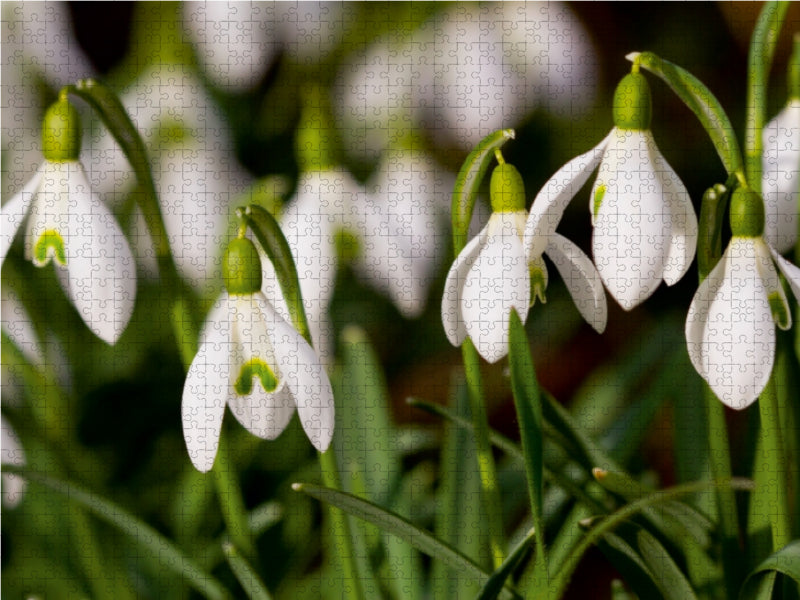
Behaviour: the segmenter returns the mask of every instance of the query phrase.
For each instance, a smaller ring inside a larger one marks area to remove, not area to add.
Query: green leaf
[[[639,528],[636,535],[638,548],[645,562],[656,577],[656,581],[661,589],[664,596],[667,600],[692,600],[696,598],[691,586],[663,545],[645,529]]]
[[[451,212],[455,257],[459,254],[467,242],[468,231],[478,190],[494,156],[494,150],[500,148],[507,141],[514,138],[515,134],[514,129],[505,129],[494,132],[483,139],[467,157],[458,174],[452,196]]]
[[[222,548],[226,559],[231,569],[247,595],[252,600],[270,600],[271,597],[266,587],[261,579],[252,567],[231,542],[224,542]]]
[[[294,483],[293,489],[307,494],[319,500],[330,504],[347,513],[372,523],[386,532],[401,538],[425,554],[443,562],[463,575],[477,581],[484,582],[492,576],[470,559],[424,530],[417,527],[399,515],[350,494],[333,489],[306,483]],[[501,595],[505,598],[519,598],[518,594],[506,587]]]
[[[536,551],[537,575],[534,588],[536,594],[546,593],[548,584],[547,565],[544,543],[543,492],[543,443],[541,397],[524,326],[516,310],[512,310],[510,316],[509,345],[509,359],[511,384],[520,430],[532,516],[535,530],[538,534],[536,538]]]
[[[272,263],[276,273],[282,294],[286,302],[295,328],[308,342],[312,344],[296,268],[290,247],[279,225],[271,213],[260,206],[252,204],[243,209],[239,207],[236,211],[239,218],[244,219]]]
[[[663,59],[651,52],[635,52],[625,56],[628,60],[646,69],[666,82],[678,96],[697,117],[707,132],[717,151],[728,174],[741,173],[743,168],[742,154],[731,122],[718,100],[704,84],[693,75],[681,67]]]
[[[159,558],[162,565],[185,579],[208,599],[226,599],[230,597],[228,591],[210,574],[204,571],[175,545],[147,524],[129,513],[120,506],[89,492],[74,484],[66,482],[38,473],[9,465],[4,465],[3,469],[21,476],[30,481],[50,489],[68,500],[76,503],[127,534],[147,549],[149,555]]]
[[[781,574],[793,579],[796,585],[800,586],[800,540],[794,540],[762,562],[755,570],[750,573],[743,586],[740,595],[741,600],[759,599],[768,600],[771,596],[774,579],[774,574]]]
[[[636,593],[639,598],[656,599],[661,598],[661,593],[655,577],[637,551],[621,536],[614,533],[607,533],[596,544],[607,559],[620,574],[627,585]]]
[[[500,593],[506,581],[511,574],[520,563],[527,552],[531,544],[539,535],[535,530],[531,530],[519,543],[512,551],[500,567],[491,576],[477,596],[476,600],[494,600]]]

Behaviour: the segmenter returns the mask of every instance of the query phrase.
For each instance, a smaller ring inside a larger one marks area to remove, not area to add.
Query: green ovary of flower
[[[613,119],[615,127],[620,129],[641,130],[648,130],[650,126],[652,113],[652,105],[649,85],[645,77],[641,73],[633,72],[622,78],[615,91],[613,103]]]
[[[260,259],[254,244],[249,239],[241,237],[231,241],[225,253],[222,266],[224,282],[229,293],[234,294],[251,294],[260,290],[262,279],[262,272]]]
[[[81,128],[79,114],[73,105],[67,99],[56,101],[46,112],[43,123],[42,132],[42,148],[45,159],[52,162],[76,161],[79,157],[81,145]]]
[[[519,172],[514,166],[507,163],[502,163],[495,168],[492,174],[490,182],[490,194],[492,210],[495,212],[513,212],[525,209],[525,196],[523,180]]]
[[[262,388],[267,392],[272,392],[277,388],[278,380],[271,368],[265,362],[258,358],[252,358],[241,367],[239,375],[234,384],[234,389],[238,395],[248,395],[252,392],[253,386],[252,382],[254,377],[258,377],[261,383]]]
[[[759,237],[763,234],[765,222],[764,205],[760,195],[748,188],[738,188],[733,194],[730,206],[730,223],[732,235],[740,237]]]
[[[53,230],[46,230],[37,240],[34,247],[33,258],[34,265],[42,267],[47,265],[51,258],[55,258],[56,262],[65,267],[67,261],[63,239],[57,231]]]

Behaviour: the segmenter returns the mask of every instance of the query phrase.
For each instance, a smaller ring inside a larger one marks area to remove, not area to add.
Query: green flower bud
[[[517,169],[512,165],[505,163],[501,163],[493,171],[490,182],[490,195],[492,210],[495,212],[511,212],[525,209],[525,196],[523,180]]]
[[[223,271],[223,277],[227,291],[231,294],[252,294],[260,290],[262,281],[262,272],[260,258],[254,244],[248,238],[238,237],[231,241],[224,255],[222,267]]]
[[[648,130],[650,126],[652,113],[652,107],[650,89],[645,76],[637,72],[631,72],[621,80],[616,89],[613,102],[613,119],[615,127],[620,129],[637,130]]]
[[[82,133],[79,115],[77,109],[65,98],[59,100],[48,109],[44,118],[42,131],[43,153],[46,160],[54,162],[76,161],[79,156],[81,144]]]
[[[759,194],[748,188],[737,188],[732,195],[730,206],[730,224],[733,237],[760,237],[763,233],[765,220],[763,200]]]

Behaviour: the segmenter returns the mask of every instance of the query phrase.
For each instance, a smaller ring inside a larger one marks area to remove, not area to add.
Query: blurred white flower
[[[271,3],[259,3],[238,1],[230,2],[183,2],[184,23],[190,33],[202,70],[215,86],[234,93],[242,92],[252,88],[259,82],[280,51],[281,47],[276,16],[278,5]]]
[[[249,294],[231,294],[224,292],[214,305],[206,321],[198,352],[188,372],[182,399],[182,419],[184,436],[191,461],[198,470],[206,472],[212,468],[217,451],[225,407],[229,406],[236,419],[253,434],[265,439],[274,439],[282,433],[297,408],[303,428],[313,445],[322,453],[327,449],[332,438],[334,423],[334,408],[332,388],[319,358],[309,344],[276,311],[261,292]]]
[[[505,127],[514,127],[540,105],[550,112],[570,119],[578,117],[589,108],[594,98],[596,70],[593,48],[584,28],[566,4],[554,2],[498,2],[485,4],[463,5],[443,11],[421,26],[413,39],[414,51],[428,58],[421,64],[412,102],[419,121],[427,128],[447,137],[450,143],[468,151],[489,133]]]
[[[428,291],[435,277],[438,264],[447,246],[444,223],[448,210],[454,177],[437,166],[431,158],[419,151],[399,149],[387,152],[375,175],[375,180],[367,185],[370,190],[358,214],[358,228],[361,238],[362,251],[356,262],[356,271],[374,287],[388,296],[406,318],[418,317],[425,308]]]
[[[762,192],[765,205],[766,218],[764,237],[779,252],[784,253],[795,246],[798,236],[798,212],[800,208],[800,99],[792,98],[781,112],[767,124],[763,130],[762,181]]]
[[[760,236],[759,237],[733,236],[721,259],[697,290],[687,316],[685,331],[689,355],[695,368],[722,402],[733,409],[744,409],[756,400],[768,382],[774,362],[776,338],[775,325],[787,330],[791,325],[791,312],[774,264],[786,278],[796,298],[800,301],[800,269],[787,261]]]

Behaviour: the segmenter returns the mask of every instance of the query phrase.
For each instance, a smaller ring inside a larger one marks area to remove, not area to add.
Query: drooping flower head
[[[499,164],[492,174],[490,189],[493,213],[484,229],[464,247],[448,273],[442,304],[442,318],[448,340],[456,347],[469,335],[482,357],[494,363],[508,353],[509,311],[515,309],[524,323],[530,307],[538,299],[544,303],[549,274],[542,255],[547,254],[561,275],[582,316],[600,333],[605,329],[607,314],[606,301],[600,276],[589,258],[573,243],[555,232],[566,205],[573,194],[572,183],[563,180],[565,173],[548,181],[534,201],[530,214],[526,214],[524,186],[519,172],[496,152]]]
[[[265,439],[276,439],[289,422],[296,408],[305,431],[314,446],[322,453],[328,448],[333,434],[334,408],[331,385],[318,356],[302,336],[280,316],[261,291],[262,271],[259,256],[253,243],[242,235],[231,242],[222,261],[226,290],[212,308],[202,332],[199,350],[188,372],[182,398],[182,417],[184,436],[192,463],[199,470],[205,472],[213,468],[226,404],[241,424],[253,434]]]
[[[43,129],[43,150],[45,161],[26,186],[2,208],[2,233],[0,239],[0,263],[4,259],[18,230],[28,214],[24,245],[26,258],[41,268],[52,262],[67,271],[65,287],[68,296],[89,328],[108,344],[116,343],[132,315],[136,288],[135,264],[127,241],[113,215],[91,190],[86,174],[79,160],[81,133],[78,112],[64,96],[46,111]]]
[[[618,86],[614,98],[614,127],[608,136],[594,148],[565,165],[550,179],[577,192],[593,170],[600,167],[591,192],[590,209],[594,228],[592,244],[595,264],[607,289],[624,309],[630,310],[650,296],[664,280],[670,286],[680,280],[689,268],[696,250],[697,220],[686,188],[660,153],[649,128],[652,110],[649,88],[645,78],[635,70],[625,76]]]
[[[764,238],[765,219],[763,202],[758,194],[748,188],[739,188],[733,194],[730,210],[732,237],[721,259],[699,287],[690,306],[685,329],[688,349],[692,364],[722,402],[731,408],[742,409],[753,403],[767,384],[774,362],[776,337],[775,325],[785,330],[791,327],[791,312],[778,275],[778,269],[785,276],[795,296],[800,300],[800,269],[784,259]]]

